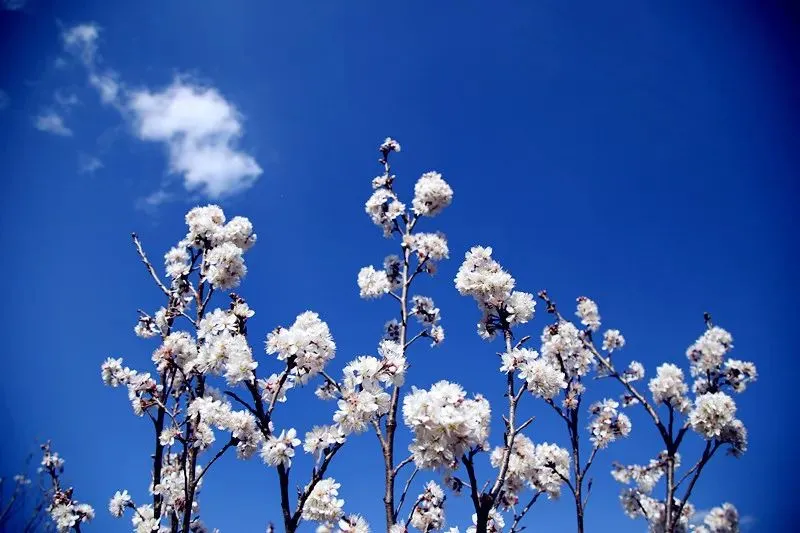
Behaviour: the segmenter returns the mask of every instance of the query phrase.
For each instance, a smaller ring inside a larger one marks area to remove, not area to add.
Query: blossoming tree
[[[564,316],[545,290],[535,294],[516,290],[516,280],[494,259],[492,248],[476,246],[469,250],[454,280],[458,293],[474,298],[481,314],[477,329],[482,339],[502,341],[497,385],[505,391],[501,436],[490,436],[492,411],[486,397],[468,394],[459,384],[443,380],[426,389],[406,388],[410,345],[426,340],[434,347],[445,341],[440,312],[431,298],[414,292],[419,276],[432,276],[450,251],[444,234],[419,231],[418,227],[444,211],[452,202],[453,190],[438,172],[426,172],[416,182],[410,209],[397,195],[390,159],[401,150],[398,142],[388,138],[379,148],[382,173],[375,180],[364,210],[396,249],[382,260],[382,268],[366,265],[356,277],[362,299],[391,298],[397,303],[397,314],[386,322],[382,339],[376,339],[376,355],[360,355],[345,365],[339,380],[327,369],[337,350],[329,327],[318,314],[308,310],[266,335],[265,355],[254,356],[247,322],[255,314],[243,296],[233,292],[247,272],[244,255],[257,241],[251,222],[243,217],[228,218],[218,206],[195,207],[186,214],[187,234],[164,256],[165,276],[159,274],[134,233],[134,248],[165,302],[155,313],[140,312],[135,334],[155,341],[150,372],[131,369],[113,357],[102,363],[102,380],[110,387],[125,387],[134,415],[149,421],[153,431],[148,501],[135,502],[126,489],[116,492],[107,508],[114,517],[129,513],[135,532],[201,533],[207,530],[200,518],[200,490],[219,459],[230,452],[247,461],[258,453],[266,466],[278,471],[274,497],[280,501],[282,529],[291,533],[304,521],[317,523],[319,532],[367,533],[370,529],[362,515],[345,513],[338,482],[326,473],[348,440],[364,432],[375,432],[384,467],[382,502],[387,533],[404,533],[411,528],[427,533],[449,526],[444,513],[447,492],[467,492],[474,512],[467,532],[518,533],[540,497],[557,498],[567,489],[574,503],[577,531],[584,531],[584,517],[593,481],[588,475],[598,453],[633,430],[625,409],[641,404],[665,445],[647,465],[616,465],[611,475],[621,483],[634,485],[621,493],[622,510],[632,517],[645,517],[652,532],[738,532],[738,513],[730,503],[710,511],[702,525],[689,523],[694,510],[689,500],[703,469],[723,445],[737,456],[746,451],[747,435],[729,391],[742,392],[757,376],[754,364],[726,357],[732,348],[732,336],[706,319],[707,330],[687,351],[693,383],[693,401],[682,370],[674,364],[662,364],[649,384],[650,397],[636,388],[646,369],[634,360],[620,372],[613,361],[626,342],[619,330],[606,329],[599,347],[594,343],[602,325],[597,304],[587,297],[578,298],[575,323]],[[49,512],[59,531],[77,531],[95,515],[91,506],[78,503],[60,481],[63,460],[46,446],[42,464],[53,483]],[[302,385],[313,384],[320,400],[334,400],[329,424],[307,428],[303,435],[280,418],[281,406]],[[540,402],[563,422],[567,435],[533,439],[534,418],[520,416],[522,402]],[[539,351],[530,347],[532,337],[521,332],[534,318],[537,296],[552,318],[541,330]],[[680,446],[692,432],[707,443],[699,459],[681,473]],[[584,394],[588,384],[622,390],[620,400],[608,398],[584,407]],[[413,438],[407,456],[396,449],[399,416]],[[315,462],[309,473],[293,472],[296,451],[300,446]],[[418,496],[408,499],[413,478],[425,470],[431,475]],[[490,478],[482,481],[476,464],[483,457],[493,469]],[[652,495],[663,477],[663,499]],[[289,491],[298,478],[303,483],[295,495]]]

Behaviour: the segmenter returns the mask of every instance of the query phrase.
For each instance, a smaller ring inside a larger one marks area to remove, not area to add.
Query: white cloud
[[[2,6],[6,9],[12,11],[23,9],[28,0],[2,0]]]
[[[64,123],[62,117],[53,111],[46,111],[35,118],[34,125],[38,130],[62,136],[71,136],[72,132]]]
[[[68,109],[80,103],[79,98],[73,93],[65,93],[61,90],[57,90],[54,94],[54,99],[56,103],[64,109]]]
[[[197,86],[176,80],[162,92],[152,92],[146,89],[131,93],[129,103],[130,110],[134,113],[134,124],[138,137],[144,140],[164,142],[168,147],[171,171],[182,174],[185,188],[190,191],[199,191],[212,199],[239,192],[249,187],[263,171],[252,156],[236,149],[236,144],[242,133],[241,114],[216,89]]]
[[[85,154],[79,154],[78,170],[80,174],[93,174],[98,170],[104,167],[103,163],[99,158]]]
[[[240,192],[250,187],[262,173],[262,169],[252,156],[238,149],[237,144],[243,133],[242,116],[233,104],[224,98],[216,88],[197,85],[179,78],[163,90],[142,89],[130,91],[113,71],[100,72],[97,43],[101,28],[91,22],[66,29],[62,34],[65,49],[79,56],[87,69],[89,83],[98,90],[102,102],[116,107],[123,116],[132,120],[135,134],[141,140],[163,143],[167,147],[170,171],[182,175],[185,189],[215,199]],[[148,206],[154,206],[170,199],[172,195],[160,190],[142,201]]]
[[[1,90],[0,91],[0,110],[2,110],[6,108],[10,103],[10,98],[7,93]]]
[[[88,67],[92,67],[94,64],[97,46],[96,42],[99,36],[99,27],[92,23],[88,24],[81,24],[65,30],[62,34],[65,48],[69,51],[78,53],[84,63]]]

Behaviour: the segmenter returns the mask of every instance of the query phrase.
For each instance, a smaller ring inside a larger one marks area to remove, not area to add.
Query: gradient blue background
[[[382,325],[395,311],[392,301],[360,301],[354,279],[359,268],[394,251],[362,211],[377,169],[375,146],[388,134],[404,145],[395,167],[406,199],[421,171],[440,170],[456,190],[452,208],[422,227],[448,233],[452,258],[424,288],[442,308],[447,339],[441,349],[414,346],[409,382],[423,386],[446,377],[489,396],[498,412],[503,404],[495,345],[486,344],[473,333],[478,310],[451,286],[462,255],[472,244],[490,244],[524,291],[545,288],[565,307],[584,294],[598,301],[605,326],[621,328],[629,343],[618,358],[641,360],[651,375],[662,360],[685,365],[684,349],[702,332],[704,310],[735,336],[735,357],[756,361],[761,379],[736,402],[751,435],[750,452],[739,460],[722,456],[713,462],[697,488],[694,503],[702,510],[731,500],[747,518],[749,531],[785,531],[797,487],[796,430],[792,410],[797,372],[797,258],[798,68],[797,15],[785,6],[758,2],[399,2],[203,2],[182,0],[127,2],[30,1],[22,11],[0,11],[0,88],[9,95],[9,106],[0,112],[0,167],[3,179],[0,275],[4,281],[0,470],[11,475],[36,443],[48,437],[62,454],[77,497],[96,506],[99,515],[89,531],[130,531],[129,520],[113,521],[104,508],[115,489],[127,488],[143,502],[149,477],[150,423],[132,416],[124,391],[103,388],[98,366],[110,354],[145,369],[154,344],[133,337],[136,308],[156,309],[162,301],[135,256],[128,233],[136,229],[155,260],[184,234],[182,214],[203,199],[188,195],[150,211],[137,208],[137,200],[156,189],[167,171],[164,147],[135,140],[116,111],[102,107],[81,68],[56,69],[62,27],[93,21],[101,26],[100,54],[131,86],[163,87],[185,72],[216,88],[246,116],[243,146],[265,170],[252,190],[221,203],[228,213],[250,216],[259,234],[241,291],[257,311],[250,328],[257,353],[262,335],[309,308],[328,320],[338,346],[335,373],[354,355],[373,352]],[[225,533],[262,531],[268,520],[280,521],[276,475],[256,459],[243,463],[230,456],[209,474],[201,499],[204,519]],[[644,462],[660,450],[658,436],[639,410],[633,410],[634,436],[599,455],[587,523],[591,531],[641,531],[645,524],[624,517],[617,500],[619,487],[608,475],[611,461]],[[329,472],[342,482],[348,511],[363,513],[378,532],[382,527],[381,466],[374,435],[353,438]],[[82,101],[67,118],[72,138],[51,136],[32,128],[32,118],[58,89],[74,90]],[[305,430],[330,418],[333,408],[305,390],[279,409],[276,424]],[[530,516],[530,530],[574,531],[572,503],[540,502]],[[565,430],[543,403],[530,399],[524,410],[538,417],[529,434],[536,440],[565,443]],[[449,525],[467,526],[470,502],[465,498],[449,500]],[[79,153],[99,155],[105,166],[91,176],[77,172]],[[593,383],[591,397],[619,394],[613,383]],[[525,331],[536,336],[549,319],[542,312]],[[304,484],[310,465],[301,460],[292,479]],[[261,371],[274,363],[261,355]]]

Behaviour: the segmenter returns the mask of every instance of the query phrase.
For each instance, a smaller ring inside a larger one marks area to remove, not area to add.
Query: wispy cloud
[[[60,115],[53,111],[47,111],[34,118],[34,125],[38,130],[62,136],[72,136],[72,131],[64,123],[63,119]]]
[[[62,90],[57,90],[54,94],[54,99],[57,104],[62,108],[66,110],[79,104],[80,102],[77,96],[73,93],[69,93]]]
[[[237,147],[243,132],[243,115],[216,88],[200,85],[179,77],[165,88],[156,90],[146,87],[133,90],[127,88],[114,71],[102,68],[98,52],[98,41],[101,31],[97,25],[89,23],[66,29],[62,34],[65,49],[78,56],[88,71],[88,81],[98,92],[102,102],[117,108],[123,116],[131,121],[136,138],[146,141],[162,143],[167,149],[170,172],[181,175],[185,189],[215,199],[238,193],[250,187],[263,172],[254,158]],[[151,207],[169,200],[174,196],[161,189],[141,201]]]
[[[103,163],[99,158],[85,154],[79,154],[78,169],[79,173],[84,174],[94,174],[98,170],[104,167]]]
[[[4,109],[10,105],[10,98],[7,93],[2,90],[0,90],[0,110]]]
[[[2,0],[0,4],[3,8],[7,10],[14,11],[24,8],[27,3],[27,0]]]

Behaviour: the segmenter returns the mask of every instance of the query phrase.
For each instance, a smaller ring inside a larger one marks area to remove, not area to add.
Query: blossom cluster
[[[417,502],[411,515],[411,525],[420,531],[425,532],[441,529],[445,522],[444,507],[445,495],[443,490],[436,482],[430,481],[424,486],[424,492],[417,498]]]
[[[565,449],[549,443],[535,444],[525,435],[519,434],[514,439],[508,462],[507,473],[501,504],[508,509],[518,502],[518,496],[522,489],[526,486],[545,493],[551,498],[556,498],[560,496],[563,480],[568,478],[570,466],[569,453]],[[497,446],[490,455],[490,460],[493,467],[500,468],[503,462],[505,449]]]
[[[514,290],[515,280],[492,256],[492,247],[474,246],[465,255],[465,259],[455,277],[455,286],[461,295],[472,296],[476,301],[483,315],[478,324],[478,332],[481,337],[491,340],[499,330],[507,330],[514,325],[526,323],[534,317],[535,303],[532,294]]]
[[[466,393],[460,385],[441,380],[428,390],[412,388],[412,392],[404,397],[403,404],[403,415],[405,424],[411,429],[414,437],[409,449],[412,453],[415,464],[420,468],[455,468],[462,455],[472,448],[483,448],[487,445],[490,417],[490,407],[488,401],[478,394],[474,399],[467,399]]]
[[[41,446],[43,454],[40,466],[41,471],[46,472],[52,483],[52,489],[49,493],[49,499],[47,511],[59,533],[66,533],[74,529],[79,530],[81,523],[88,522],[95,518],[95,511],[90,505],[76,501],[73,497],[73,488],[62,488],[60,478],[64,468],[64,461],[57,452],[52,451],[49,442]]]

